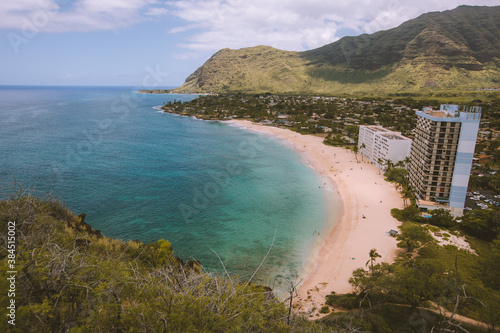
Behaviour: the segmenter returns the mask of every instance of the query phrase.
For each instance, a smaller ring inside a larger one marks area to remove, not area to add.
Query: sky
[[[181,86],[185,79],[216,52],[224,47],[234,49],[263,45],[291,51],[309,50],[334,42],[343,37],[391,29],[426,12],[450,10],[460,5],[500,5],[498,0],[240,0],[9,0],[0,0],[0,85],[59,85],[128,86],[149,88]]]

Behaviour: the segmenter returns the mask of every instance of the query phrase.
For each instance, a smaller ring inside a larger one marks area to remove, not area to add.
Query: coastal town
[[[307,268],[307,277],[300,286],[294,304],[295,310],[310,316],[321,318],[336,308],[343,298],[334,294],[347,295],[368,285],[357,285],[350,274],[373,274],[383,266],[365,272],[363,263],[372,260],[372,252],[381,258],[381,262],[390,264],[402,260],[402,256],[412,258],[417,251],[432,239],[441,246],[450,245],[477,256],[465,236],[470,235],[488,240],[499,232],[497,218],[500,204],[498,167],[500,134],[498,101],[483,102],[477,99],[466,106],[454,104],[442,104],[437,100],[416,100],[412,98],[386,99],[359,99],[324,97],[235,94],[237,95],[203,96],[186,103],[174,102],[164,104],[163,111],[208,120],[225,121],[285,140],[297,150],[319,174],[331,179],[331,186],[337,189],[343,205],[341,220],[331,219],[332,228],[322,237],[318,237],[318,245]]]
[[[267,94],[257,95],[231,94],[226,95],[210,94],[186,103],[176,102],[168,102],[162,106],[163,111],[208,120],[226,120],[245,119],[262,125],[282,127],[304,134],[310,134],[324,138],[325,145],[347,147],[360,152],[358,142],[360,126],[379,126],[413,140],[418,117],[416,112],[428,108],[440,109],[441,102],[436,99],[415,99],[411,97],[400,97],[389,100],[380,98],[343,98],[319,96],[288,96]],[[500,102],[496,100],[483,101],[476,99],[467,104],[480,106],[482,111],[475,149],[470,180],[473,191],[484,189],[487,193],[484,199],[493,199],[493,192],[500,192],[500,176],[496,173],[500,157]],[[479,208],[468,196],[467,205],[468,209]],[[392,160],[393,164],[399,162]]]
[[[2,282],[0,332],[77,332],[442,333],[500,333],[500,0],[353,1],[71,0],[21,0],[0,5],[0,28],[4,36],[0,82],[0,278]]]

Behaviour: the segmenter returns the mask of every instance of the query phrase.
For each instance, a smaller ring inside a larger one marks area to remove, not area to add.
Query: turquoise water
[[[177,256],[200,260],[208,271],[221,271],[222,267],[214,251],[218,254],[230,273],[249,278],[260,264],[274,240],[273,246],[256,279],[276,288],[283,279],[292,279],[299,274],[312,243],[313,232],[324,228],[325,214],[323,193],[318,188],[322,180],[285,142],[221,122],[210,122],[158,112],[154,107],[172,100],[189,100],[197,96],[179,95],[147,95],[135,93],[132,88],[58,87],[0,87],[0,196],[6,199],[12,192],[13,177],[25,187],[35,188],[40,196],[50,191],[76,213],[87,213],[86,221],[107,236],[149,242],[163,238],[170,240]]]

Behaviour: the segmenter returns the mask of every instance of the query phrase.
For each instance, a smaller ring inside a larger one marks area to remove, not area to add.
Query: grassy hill
[[[378,93],[415,92],[441,90],[464,90],[500,86],[500,6],[491,7],[481,6],[462,6],[450,11],[428,13],[404,23],[396,28],[371,34],[343,38],[338,41],[313,50],[302,52],[283,51],[267,46],[260,46],[235,50],[223,49],[216,53],[191,75],[186,80],[175,92],[245,92],[302,93]]]

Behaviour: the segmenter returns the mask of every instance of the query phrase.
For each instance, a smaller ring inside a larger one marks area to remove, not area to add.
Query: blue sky
[[[157,0],[0,0],[0,85],[124,85],[137,87],[178,86],[184,82],[185,78],[200,66],[214,53],[220,49],[228,47],[233,49],[261,45],[267,45],[286,50],[299,51],[311,49],[333,42],[346,35],[355,35],[389,29],[426,12],[452,9],[462,4],[498,6],[498,0],[467,1],[443,0],[334,0]]]

